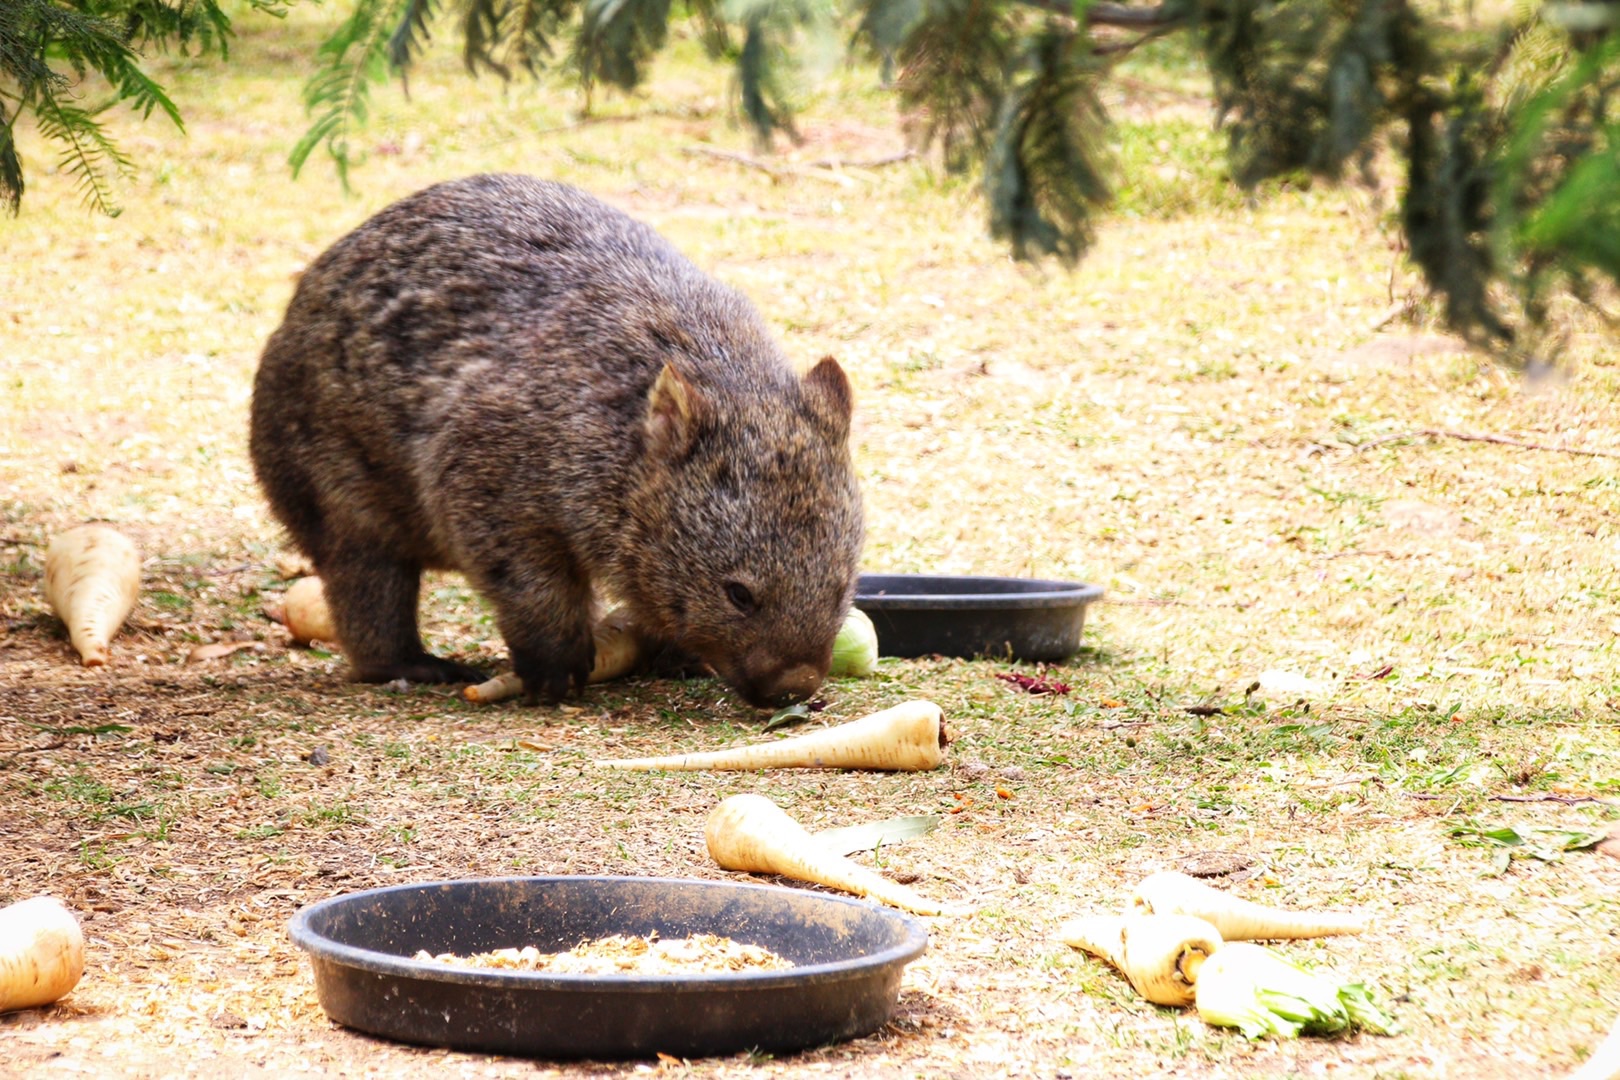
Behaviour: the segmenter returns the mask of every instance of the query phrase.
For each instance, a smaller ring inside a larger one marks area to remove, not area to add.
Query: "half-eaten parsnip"
[[[697,753],[644,758],[600,760],[597,767],[641,771],[660,770],[681,771],[704,770],[752,771],[773,768],[857,769],[879,771],[925,771],[939,767],[951,737],[938,704],[919,700],[907,702],[847,723],[772,742]]]
[[[1125,975],[1137,992],[1150,1002],[1162,1005],[1191,1005],[1195,999],[1195,983],[1202,965],[1224,942],[1218,929],[1202,919],[1181,915],[1133,915],[1099,915],[1073,919],[1060,926],[1057,937],[1065,943],[1108,961]]]
[[[830,850],[770,800],[760,795],[742,794],[724,799],[708,816],[704,835],[711,858],[724,869],[785,876],[822,885],[869,898],[922,915],[939,915],[940,905]]]
[[[1620,1017],[1617,1017],[1606,1038],[1589,1055],[1585,1062],[1576,1070],[1566,1076],[1563,1080],[1615,1080],[1620,1077]]]
[[[331,612],[324,596],[324,587],[319,576],[307,576],[295,580],[285,593],[283,604],[283,621],[296,642],[306,645],[313,641],[337,642],[338,638]]]
[[[1363,932],[1370,925],[1366,918],[1357,914],[1296,911],[1274,908],[1244,900],[1178,872],[1164,871],[1149,876],[1138,885],[1131,899],[1131,911],[1137,914],[1179,914],[1199,917],[1214,925],[1226,941],[1307,938]]]
[[[84,938],[77,919],[60,901],[51,897],[41,896],[12,904],[0,910],[0,1012],[42,1006],[55,1001],[71,991],[82,975],[85,964]]]
[[[627,613],[622,608],[611,611],[592,628],[596,655],[587,681],[594,684],[618,678],[632,671],[642,659],[642,642],[629,621]],[[464,694],[467,700],[480,704],[492,703],[518,696],[523,693],[522,678],[514,672],[506,672],[482,683],[465,687]]]
[[[141,558],[133,542],[111,527],[89,523],[63,532],[52,539],[46,551],[44,586],[48,603],[67,625],[71,641],[86,666],[101,666],[107,662],[109,643],[134,606],[139,591]]]

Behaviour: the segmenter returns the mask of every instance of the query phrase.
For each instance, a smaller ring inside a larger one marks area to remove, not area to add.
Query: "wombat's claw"
[[[591,665],[566,665],[544,662],[523,662],[515,654],[513,658],[514,671],[524,680],[524,701],[529,704],[557,704],[570,694],[571,689],[584,690],[588,680]]]
[[[421,658],[402,663],[356,666],[351,677],[355,682],[382,683],[403,679],[410,683],[436,684],[449,683],[479,683],[485,681],[487,674],[474,667],[423,653]]]

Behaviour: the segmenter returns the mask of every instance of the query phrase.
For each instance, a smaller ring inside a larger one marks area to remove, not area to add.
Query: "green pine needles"
[[[460,39],[466,69],[507,78],[561,66],[573,72],[588,96],[600,86],[634,90],[669,39],[672,19],[696,26],[711,56],[734,65],[737,108],[765,149],[780,135],[795,140],[794,109],[805,72],[851,50],[876,58],[912,141],[950,171],[980,174],[992,233],[1022,259],[1081,260],[1119,176],[1098,91],[1118,58],[1163,33],[1188,34],[1208,69],[1233,178],[1244,187],[1304,173],[1334,180],[1370,170],[1377,149],[1389,147],[1406,174],[1399,212],[1411,253],[1455,329],[1501,354],[1527,360],[1557,347],[1543,336],[1556,302],[1568,297],[1602,310],[1620,279],[1620,0],[1519,0],[1498,28],[1464,25],[1429,0],[892,0],[341,0],[348,16],[322,46],[304,95],[312,122],[289,156],[295,174],[323,146],[346,184],[354,161],[350,140],[367,119],[375,85],[407,73],[435,28],[447,21]],[[225,54],[231,30],[217,0],[0,0],[0,197],[17,211],[25,174],[11,133],[20,116],[31,114],[95,209],[116,214],[110,179],[131,165],[99,124],[103,111],[118,101],[181,123],[172,101],[139,68],[137,51],[151,46]],[[114,89],[107,101],[85,101],[79,89],[89,71],[103,75]],[[276,14],[294,0],[237,0]]]
[[[113,178],[130,170],[132,162],[107,135],[100,118],[108,109],[123,102],[146,118],[157,110],[183,131],[180,113],[161,86],[142,71],[137,50],[149,47],[173,47],[184,54],[228,53],[231,22],[215,0],[3,0],[0,4],[0,197],[15,215],[25,189],[24,170],[13,132],[23,116],[32,115],[40,132],[60,149],[60,169],[75,177],[87,206],[114,217],[120,211],[113,192]],[[100,75],[112,88],[103,100],[87,101],[83,87],[89,73]],[[249,7],[276,15],[285,12],[283,0],[247,0]]]
[[[1169,31],[1190,33],[1210,73],[1234,180],[1250,188],[1272,179],[1308,173],[1331,180],[1369,170],[1377,147],[1393,146],[1407,173],[1400,214],[1413,258],[1441,300],[1450,326],[1488,348],[1523,360],[1549,345],[1539,339],[1554,298],[1565,295],[1594,305],[1620,278],[1620,175],[1612,101],[1620,83],[1620,0],[1524,0],[1497,34],[1457,31],[1437,9],[1408,0],[1161,0],[1157,7],[1090,0],[762,0],[444,0],[364,0],[353,0],[353,16],[322,48],[325,67],[306,88],[314,125],[292,155],[296,169],[322,141],[346,179],[350,165],[347,134],[366,117],[366,87],[406,68],[440,13],[461,26],[467,67],[501,75],[566,63],[585,87],[636,88],[678,17],[696,21],[712,54],[733,63],[738,109],[765,148],[779,135],[794,139],[793,92],[804,58],[836,36],[878,60],[914,144],[937,153],[944,169],[981,174],[991,232],[1022,259],[1054,258],[1071,267],[1084,256],[1111,191],[1110,127],[1096,91],[1116,58]]]

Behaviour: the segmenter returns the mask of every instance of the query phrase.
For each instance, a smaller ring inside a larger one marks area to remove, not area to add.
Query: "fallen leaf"
[[[784,708],[774,713],[761,730],[766,732],[792,724],[801,722],[809,718],[812,711],[811,706],[805,703],[798,703]]]
[[[224,657],[245,649],[262,652],[264,646],[262,642],[254,641],[239,641],[237,642],[217,642],[198,645],[189,652],[186,662],[191,663],[207,661]]]
[[[867,851],[901,842],[907,839],[925,834],[937,827],[941,819],[938,815],[911,815],[857,825],[818,831],[814,835],[816,840],[829,850],[844,855]]]
[[[1009,800],[1013,798],[1013,792],[1009,789],[999,785],[995,790],[998,797],[1004,800]]]
[[[1060,695],[1069,693],[1070,685],[1050,679],[1043,675],[1030,676],[1019,673],[993,673],[996,678],[1016,685],[1028,693],[1035,695],[1056,694]]]
[[[1125,702],[1116,699],[1108,698],[1102,698],[1098,703],[1100,708],[1111,709],[1124,707]]]

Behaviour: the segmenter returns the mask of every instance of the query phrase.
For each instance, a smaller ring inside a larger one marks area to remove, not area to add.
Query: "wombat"
[[[848,446],[853,394],[844,370],[830,357],[797,376],[750,302],[700,271],[651,229],[575,188],[517,175],[480,175],[427,188],[383,210],[326,251],[303,274],[283,322],[267,342],[253,391],[250,448],[256,472],[273,510],[320,573],[353,680],[451,682],[482,678],[481,672],[425,652],[416,626],[419,580],[424,568],[458,569],[489,600],[527,695],[554,701],[584,684],[593,661],[592,618],[603,594],[619,601],[651,651],[686,657],[719,675],[750,703],[764,707],[808,696],[826,675],[834,639],[852,601],[863,534],[861,500]]]

